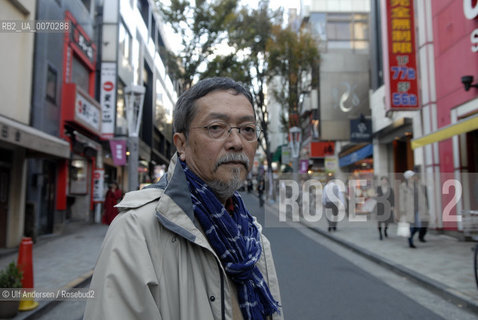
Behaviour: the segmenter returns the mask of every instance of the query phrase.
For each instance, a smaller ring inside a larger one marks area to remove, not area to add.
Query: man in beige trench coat
[[[244,206],[241,197],[236,191],[243,183],[251,169],[260,133],[256,121],[252,97],[242,85],[228,78],[211,78],[200,81],[179,97],[174,112],[174,141],[177,151],[171,160],[167,173],[158,183],[139,191],[129,192],[118,206],[120,213],[110,226],[104,241],[91,283],[96,298],[87,301],[84,319],[163,319],[167,320],[216,319],[281,319],[279,287],[269,242],[261,232],[262,228]]]

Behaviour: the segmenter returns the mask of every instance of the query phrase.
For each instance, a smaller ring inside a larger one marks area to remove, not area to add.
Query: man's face
[[[222,198],[214,187],[220,189],[234,185],[236,190],[238,181],[242,184],[251,168],[258,141],[248,141],[240,135],[237,129],[232,129],[229,135],[224,139],[212,139],[204,127],[219,123],[225,123],[232,127],[238,127],[242,125],[255,122],[254,111],[248,99],[242,95],[229,90],[216,90],[197,100],[195,117],[191,122],[187,139],[183,133],[175,133],[174,142],[182,160],[186,162],[190,169],[217,192],[218,197]],[[243,161],[227,161],[221,164],[226,155],[239,155],[241,154],[250,161],[248,167]],[[230,196],[226,190],[226,196]]]

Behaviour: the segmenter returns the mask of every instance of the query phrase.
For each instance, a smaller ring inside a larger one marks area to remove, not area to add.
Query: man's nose
[[[235,127],[231,127],[229,131],[229,134],[226,140],[226,148],[228,149],[241,150],[243,146],[243,138],[242,138],[240,133],[240,129]]]

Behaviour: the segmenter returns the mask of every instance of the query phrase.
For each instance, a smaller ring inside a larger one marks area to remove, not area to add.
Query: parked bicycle
[[[473,240],[478,242],[478,210],[464,210],[461,212],[462,218],[462,222],[464,235],[472,238]],[[474,253],[473,255],[474,263],[473,261],[475,281],[478,288],[478,243],[472,248],[471,248]]]

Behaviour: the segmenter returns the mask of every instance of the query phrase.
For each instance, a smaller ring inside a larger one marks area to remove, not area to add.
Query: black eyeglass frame
[[[246,126],[251,124],[253,123],[249,123],[249,124],[242,126],[231,126],[227,124],[225,124],[228,129],[223,133],[221,137],[215,138],[217,137],[212,136],[210,129],[211,127],[219,125],[217,124],[212,124],[207,126],[193,127],[189,128],[192,129],[206,129],[210,138],[217,140],[225,140],[230,136],[232,129],[237,129],[240,136],[244,138],[247,141],[251,142],[258,141],[260,137],[263,130],[255,124],[253,125],[257,128],[255,129],[256,135],[256,139],[248,140],[241,132],[242,129],[246,128]]]

